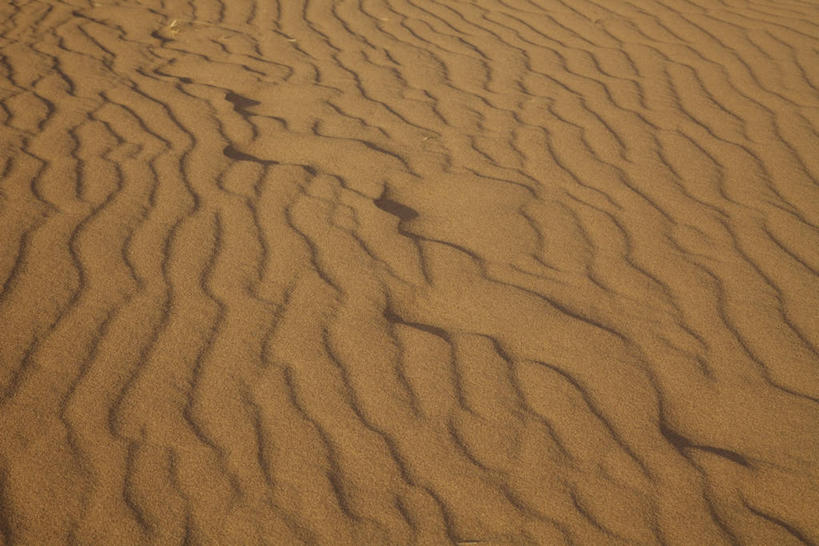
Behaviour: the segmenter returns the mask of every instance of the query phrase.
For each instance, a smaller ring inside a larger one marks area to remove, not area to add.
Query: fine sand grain
[[[0,12],[0,544],[582,544],[816,544],[819,540],[819,0],[5,0]]]

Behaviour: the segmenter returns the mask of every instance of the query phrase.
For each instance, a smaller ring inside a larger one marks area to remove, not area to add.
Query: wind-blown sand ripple
[[[811,544],[819,542],[819,44],[819,5],[812,1],[370,0],[113,0],[12,0],[0,7],[0,539],[5,544],[411,544]]]

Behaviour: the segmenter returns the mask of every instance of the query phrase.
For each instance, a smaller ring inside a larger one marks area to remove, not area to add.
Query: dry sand
[[[10,0],[0,6],[0,538],[2,544],[697,544],[816,544],[819,531],[819,1],[803,0]]]

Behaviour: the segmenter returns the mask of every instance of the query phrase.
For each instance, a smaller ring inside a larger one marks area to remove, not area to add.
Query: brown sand
[[[819,536],[819,2],[812,0],[8,0],[0,8],[0,160],[0,541],[4,544],[448,544],[816,544]]]

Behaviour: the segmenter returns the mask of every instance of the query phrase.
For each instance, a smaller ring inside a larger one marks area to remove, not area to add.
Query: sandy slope
[[[0,7],[0,542],[7,544],[296,544],[439,544],[462,542],[497,544],[794,544],[819,542],[819,5],[815,0],[100,0],[9,0]]]

